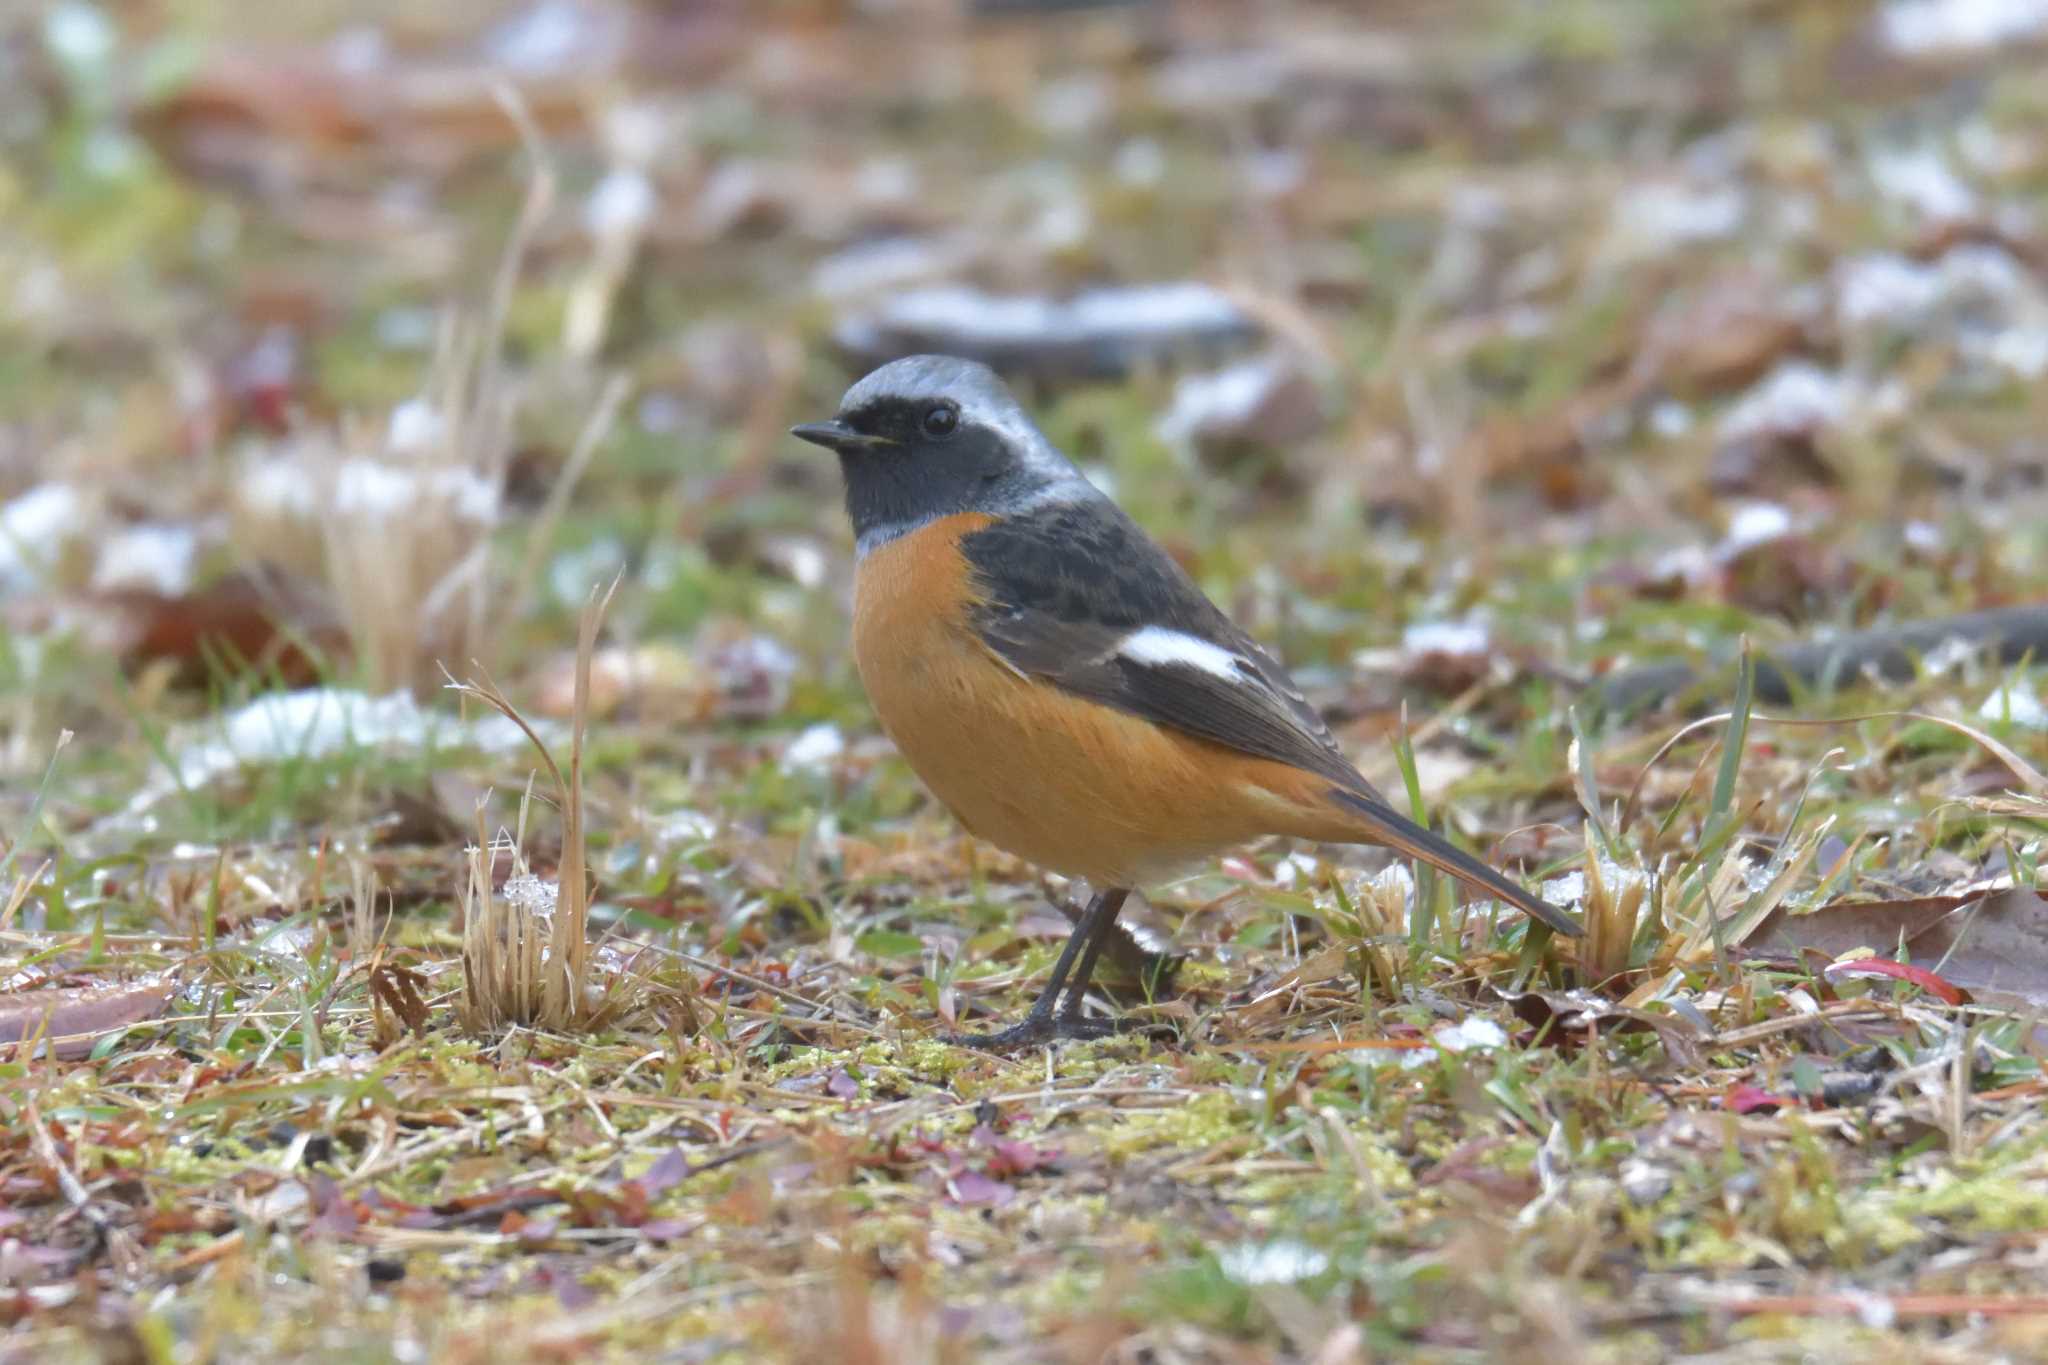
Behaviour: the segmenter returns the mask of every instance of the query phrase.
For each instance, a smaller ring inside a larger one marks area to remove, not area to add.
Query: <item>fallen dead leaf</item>
[[[1679,1018],[1623,1005],[1584,989],[1566,992],[1532,991],[1499,995],[1517,1016],[1538,1031],[1539,1037],[1555,1046],[1568,1039],[1577,1043],[1598,1033],[1654,1032],[1673,1063],[1694,1070],[1703,1064],[1695,1028]]]
[[[1859,949],[1894,955],[1903,943],[1909,958],[1905,965],[1926,973],[1939,972],[1939,981],[1986,1004],[2048,1005],[2048,898],[2027,887],[1979,884],[1949,895],[1890,901],[1845,901],[1796,915],[1779,909],[1766,919],[1751,946],[1761,954],[1795,957],[1814,951],[1835,960]]]
[[[143,986],[128,984],[68,989],[40,990],[0,995],[0,1056],[10,1060],[32,1040],[38,1052],[46,1047],[58,1060],[76,1060],[86,1057],[101,1038],[162,1014],[176,991],[175,983],[166,982]]]
[[[1953,985],[1938,974],[1926,968],[1879,958],[1870,958],[1829,964],[1822,974],[1832,980],[1843,977],[1874,976],[1906,981],[1930,992],[1951,1005],[1962,1005],[1970,1002],[1969,994]]]

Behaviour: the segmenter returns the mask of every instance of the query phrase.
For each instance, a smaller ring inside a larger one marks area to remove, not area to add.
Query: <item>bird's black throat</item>
[[[898,444],[850,447],[839,452],[846,490],[846,505],[855,535],[862,543],[957,513],[977,510],[999,512],[1025,491],[1020,461],[999,432],[968,426],[941,440],[915,436]]]

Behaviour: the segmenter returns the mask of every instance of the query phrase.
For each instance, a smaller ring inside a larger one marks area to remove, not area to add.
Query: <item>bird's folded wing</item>
[[[985,643],[1018,672],[1055,683],[1068,691],[1245,753],[1309,770],[1374,801],[1383,800],[1349,762],[1325,725],[1278,664],[1207,599],[1174,561],[1117,509],[1105,502],[1050,507],[999,522],[965,537],[961,546],[975,572],[980,598],[975,624]]]
[[[982,641],[1015,671],[1176,730],[1327,777],[1336,802],[1357,816],[1371,839],[1443,868],[1569,935],[1584,932],[1570,916],[1525,890],[1480,860],[1396,812],[1357,771],[1278,663],[1208,601],[1175,563],[1118,510],[1106,503],[1052,507],[1002,521],[962,538],[962,549],[975,573],[978,604],[974,623]]]

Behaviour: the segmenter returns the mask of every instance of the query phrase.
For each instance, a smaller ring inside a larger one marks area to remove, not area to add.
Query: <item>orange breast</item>
[[[856,582],[854,632],[855,661],[880,723],[924,782],[973,834],[1046,868],[1104,886],[1136,886],[1163,879],[1221,850],[1271,832],[1337,838],[1351,823],[1319,798],[1325,782],[1294,768],[1242,755],[1020,676],[979,640],[973,629],[969,571],[957,541],[991,520],[978,513],[942,519],[874,550],[862,561]]]

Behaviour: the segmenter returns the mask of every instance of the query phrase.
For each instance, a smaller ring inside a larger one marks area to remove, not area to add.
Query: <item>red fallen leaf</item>
[[[1930,968],[1940,963],[1942,981],[1967,992],[1979,1003],[2036,1007],[2048,1003],[2048,897],[2001,877],[1961,886],[1951,893],[1906,900],[1837,902],[1806,913],[1772,912],[1749,942],[1750,951],[1759,956],[1797,957],[1812,952],[1836,959],[1861,946],[1890,956],[1903,941],[1913,964]]]
[[[141,987],[119,985],[0,994],[0,1059],[10,1059],[25,1039],[36,1038],[38,1050],[45,1045],[60,1061],[86,1058],[102,1037],[163,1013],[177,989],[171,982]]]
[[[1952,1006],[1970,1003],[1970,993],[1953,985],[1929,969],[1885,959],[1870,958],[1829,964],[1823,971],[1823,975],[1831,979],[1846,976],[1879,976],[1910,982],[1935,995]]]
[[[597,1294],[573,1273],[556,1266],[544,1265],[534,1273],[533,1282],[539,1287],[552,1289],[561,1308],[572,1311],[589,1307],[596,1302]]]
[[[163,1237],[198,1232],[220,1235],[233,1230],[236,1222],[231,1214],[219,1209],[197,1209],[182,1206],[152,1211],[143,1221],[139,1233],[145,1242],[152,1244]],[[10,1225],[7,1210],[0,1210],[0,1232]]]
[[[501,1235],[509,1235],[517,1237],[523,1245],[530,1247],[543,1244],[553,1239],[560,1230],[561,1222],[559,1217],[551,1215],[530,1218],[515,1210],[507,1212],[501,1220],[498,1229]]]
[[[1017,1196],[1015,1188],[980,1172],[964,1169],[950,1176],[947,1183],[949,1197],[954,1203],[965,1206],[983,1205],[997,1207],[1005,1206]]]
[[[1731,1087],[1724,1100],[1724,1107],[1733,1113],[1746,1115],[1753,1112],[1770,1111],[1794,1106],[1795,1101],[1771,1093],[1751,1084],[1742,1083]]]
[[[230,573],[192,592],[172,596],[133,587],[99,593],[93,604],[111,614],[110,644],[130,670],[151,662],[170,661],[183,681],[203,681],[222,656],[243,661],[256,668],[274,668],[285,682],[302,686],[323,676],[322,664],[304,647],[309,642],[316,651],[339,652],[347,648],[347,637],[331,605],[311,587],[295,579],[274,574],[262,581],[243,573]]]
[[[657,1198],[681,1183],[691,1172],[691,1164],[683,1149],[677,1146],[666,1151],[644,1172],[627,1183],[637,1186],[649,1200]]]
[[[1060,1154],[1056,1149],[1037,1147],[1027,1142],[1001,1137],[985,1124],[974,1129],[971,1140],[990,1149],[991,1155],[985,1166],[986,1173],[993,1177],[1007,1177],[1027,1174],[1050,1167],[1057,1161]]]
[[[228,396],[246,420],[276,436],[288,432],[303,373],[301,334],[289,326],[273,325],[264,330],[226,365],[224,379]]]
[[[698,1221],[682,1218],[673,1217],[650,1220],[639,1227],[640,1236],[648,1240],[662,1242],[675,1241],[696,1230],[699,1225]]]
[[[353,1237],[362,1225],[362,1207],[341,1193],[338,1184],[330,1176],[316,1173],[304,1181],[309,1203],[316,1213],[307,1226],[307,1232],[316,1235],[324,1235],[346,1240]]]
[[[1484,1159],[1509,1144],[1506,1138],[1493,1137],[1467,1140],[1419,1175],[1417,1184],[1426,1187],[1452,1182],[1466,1184],[1507,1204],[1524,1204],[1538,1192],[1540,1184],[1534,1175],[1526,1171],[1517,1174]]]
[[[412,1208],[398,1220],[398,1226],[412,1228],[443,1228],[468,1225],[486,1225],[498,1222],[507,1211],[523,1212],[564,1201],[565,1195],[553,1191],[529,1187],[492,1190],[455,1198],[424,1208]]]

